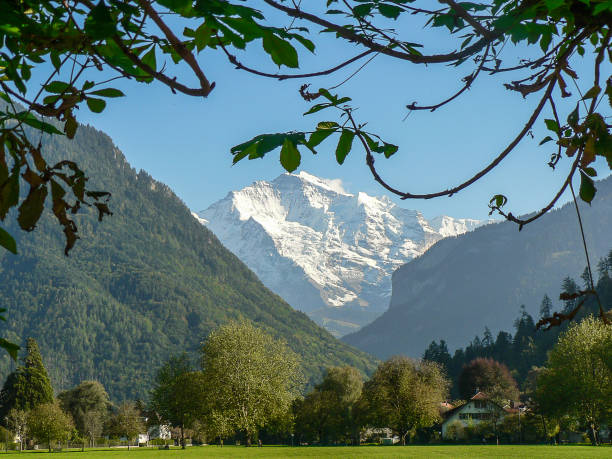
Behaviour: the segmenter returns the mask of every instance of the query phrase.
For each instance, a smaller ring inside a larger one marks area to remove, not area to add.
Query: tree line
[[[521,306],[519,316],[514,323],[514,334],[501,330],[496,336],[486,327],[482,336],[476,336],[466,347],[457,349],[451,355],[445,340],[433,341],[422,355],[424,359],[440,363],[454,384],[451,389],[452,397],[462,397],[459,385],[459,376],[464,366],[476,358],[491,358],[506,365],[515,379],[522,382],[521,390],[532,368],[545,365],[548,354],[559,339],[560,335],[568,329],[570,322],[565,322],[548,330],[536,329],[536,322],[555,313],[570,314],[579,304],[580,298],[564,299],[556,307],[548,295],[545,295],[540,303],[539,317],[535,318],[527,312],[525,306]],[[612,305],[612,249],[607,256],[601,258],[597,264],[598,281],[595,286],[603,305]],[[580,291],[590,289],[587,268],[585,270],[578,281],[568,276],[561,282],[561,296],[567,298]],[[578,311],[574,320],[580,320],[591,314],[598,315],[598,305],[593,297],[589,297]]]
[[[456,427],[451,438],[457,440],[494,437],[509,440],[545,441],[559,435],[562,430],[588,430],[593,445],[599,442],[599,429],[612,418],[612,328],[589,316],[567,327],[549,353],[545,366],[533,368],[519,385],[506,365],[489,357],[478,357],[464,365],[455,382],[449,379],[443,364],[426,359],[416,360],[397,355],[381,363],[366,381],[358,369],[349,366],[328,368],[322,380],[304,394],[304,378],[300,368],[300,358],[281,340],[275,339],[250,322],[230,322],[212,332],[200,348],[199,364],[195,365],[186,354],[173,357],[158,369],[154,386],[147,401],[111,403],[103,386],[97,381],[85,381],[55,397],[36,342],[30,339],[21,365],[8,377],[0,394],[0,414],[5,441],[17,435],[21,448],[34,443],[51,445],[68,441],[92,445],[102,436],[109,438],[125,437],[129,443],[152,426],[167,426],[172,429],[177,443],[185,448],[187,440],[220,444],[229,439],[250,445],[254,442],[310,444],[358,444],[385,436],[397,436],[401,443],[440,441],[440,425],[447,410],[460,406],[479,390],[500,406],[518,406],[519,399],[525,414],[519,431],[512,414],[499,421]],[[461,399],[451,400],[450,387],[457,384]]]

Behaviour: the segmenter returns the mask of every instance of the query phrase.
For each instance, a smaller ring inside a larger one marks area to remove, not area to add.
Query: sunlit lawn
[[[258,457],[291,457],[298,458],[303,457],[314,458],[319,457],[342,458],[367,457],[376,458],[514,458],[608,458],[612,458],[612,448],[608,446],[602,447],[580,446],[522,446],[511,445],[493,446],[470,445],[444,446],[372,446],[350,447],[276,447],[250,448],[231,446],[212,446],[192,447],[185,450],[176,449],[162,450],[149,448],[117,449],[74,451],[52,453],[53,459],[101,458],[106,457],[114,459],[131,458],[131,459],[158,458],[166,457],[171,458],[212,458],[235,457],[243,458]],[[32,451],[25,454],[47,455],[44,451]],[[18,452],[8,452],[12,456],[22,454]]]

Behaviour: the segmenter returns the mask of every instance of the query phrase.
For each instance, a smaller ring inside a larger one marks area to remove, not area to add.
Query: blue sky
[[[125,90],[127,97],[110,101],[107,110],[99,116],[82,109],[78,120],[93,125],[109,134],[134,167],[145,170],[157,179],[171,186],[192,210],[202,210],[231,191],[248,185],[257,180],[271,180],[283,172],[276,151],[261,160],[242,162],[233,167],[229,148],[261,133],[312,129],[319,120],[335,119],[323,112],[305,117],[301,115],[310,107],[297,93],[301,83],[312,83],[313,88],[332,86],[344,80],[364,61],[354,64],[335,75],[319,79],[278,81],[258,77],[235,69],[220,52],[206,51],[199,56],[205,74],[218,85],[207,99],[172,94],[167,87],[156,83],[148,85],[125,81],[112,85]],[[377,163],[382,174],[394,186],[416,192],[429,192],[455,185],[468,178],[504,148],[522,127],[537,102],[537,95],[524,99],[502,86],[510,77],[490,77],[484,74],[469,91],[449,105],[435,112],[414,112],[406,119],[406,104],[416,101],[422,104],[434,103],[451,95],[461,86],[460,78],[471,73],[474,63],[467,63],[457,69],[444,66],[419,66],[379,56],[356,76],[335,91],[353,98],[359,121],[368,121],[370,130],[379,134],[387,141],[400,146],[399,152],[390,160],[379,159]],[[508,211],[519,214],[539,209],[546,204],[564,178],[570,164],[566,157],[554,172],[547,165],[554,143],[538,148],[539,140],[546,135],[542,120],[534,130],[535,139],[527,138],[497,169],[472,187],[452,197],[423,201],[394,201],[403,207],[420,210],[428,217],[444,214],[456,217],[488,218],[487,204],[492,194],[503,193],[509,197]],[[372,195],[382,195],[386,192],[373,180],[365,164],[363,151],[356,147],[341,167],[336,163],[334,156],[335,143],[331,139],[322,145],[318,157],[304,151],[300,169],[322,177],[341,179],[345,188],[350,192],[364,191]],[[317,71],[363,50],[349,45],[340,46],[333,39],[321,38],[315,55],[301,50],[302,71]],[[428,40],[432,52],[450,48],[446,34],[411,28],[411,41]],[[238,53],[240,60],[251,66],[275,71],[258,43],[254,43],[246,54]],[[525,50],[508,44],[503,52],[510,65],[519,57],[524,57]],[[169,66],[180,78],[190,80],[184,68]],[[583,61],[575,61],[575,70],[589,72]],[[590,81],[582,81],[582,87],[588,89]]]

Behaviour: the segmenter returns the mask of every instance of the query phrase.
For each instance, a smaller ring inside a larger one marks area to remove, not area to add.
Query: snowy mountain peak
[[[386,310],[391,292],[391,274],[398,267],[421,254],[441,238],[461,234],[482,224],[477,220],[459,219],[443,216],[427,221],[420,212],[401,208],[386,197],[373,197],[359,191],[355,196],[344,189],[340,180],[323,179],[302,171],[298,174],[284,174],[272,181],[258,181],[240,190],[231,192],[224,198],[198,214],[199,221],[209,227],[221,241],[258,275],[264,284],[294,307],[303,311],[337,335],[353,331],[369,322]]]

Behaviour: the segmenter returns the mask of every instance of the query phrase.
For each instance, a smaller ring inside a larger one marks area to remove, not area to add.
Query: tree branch
[[[289,16],[305,20],[334,31],[343,38],[351,42],[358,43],[372,50],[386,55],[415,63],[423,64],[434,63],[443,63],[455,61],[468,57],[481,50],[486,46],[502,36],[503,32],[495,32],[491,36],[482,38],[477,42],[461,51],[444,54],[434,55],[420,55],[397,51],[387,46],[375,42],[367,38],[355,33],[346,27],[332,23],[315,15],[308,13],[298,9],[288,7],[273,0],[264,0],[264,2],[276,9],[284,12]]]

